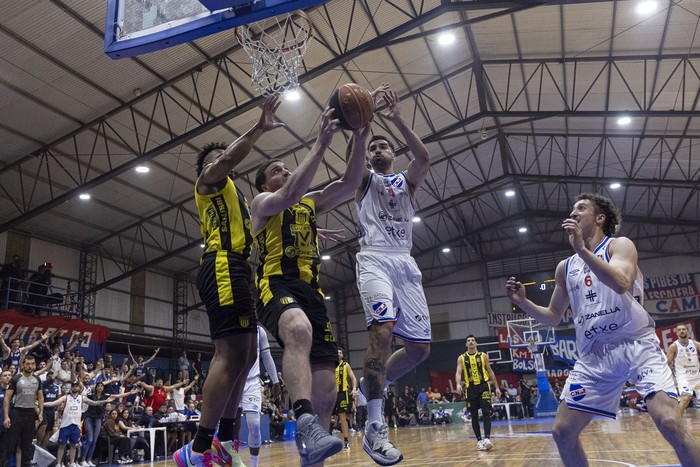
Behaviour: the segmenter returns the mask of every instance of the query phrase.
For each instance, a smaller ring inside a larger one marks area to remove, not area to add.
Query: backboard
[[[556,343],[554,328],[539,322],[532,318],[526,318],[524,319],[507,321],[508,341],[509,346],[513,348],[526,348],[535,345],[541,349],[544,345],[551,345]]]
[[[190,41],[234,27],[323,3],[328,0],[201,0],[122,0],[108,0],[105,34],[105,53],[113,59],[129,57],[162,49]]]

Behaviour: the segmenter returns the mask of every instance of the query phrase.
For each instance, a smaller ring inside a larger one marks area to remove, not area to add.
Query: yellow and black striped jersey
[[[318,283],[320,264],[317,235],[315,205],[312,199],[304,197],[300,202],[269,218],[267,223],[260,231],[255,233],[255,239],[259,254],[260,263],[257,272],[256,282],[261,294],[261,298],[265,304],[272,297],[266,280],[273,276],[283,276],[287,278],[299,279],[321,292]]]
[[[204,238],[205,246],[204,254],[219,251],[228,251],[242,255],[246,261],[250,256],[253,240],[251,230],[251,220],[247,201],[242,193],[235,187],[232,178],[228,177],[224,188],[217,192],[209,195],[202,195],[197,193],[197,186],[195,182],[195,200],[201,223],[200,229]]]

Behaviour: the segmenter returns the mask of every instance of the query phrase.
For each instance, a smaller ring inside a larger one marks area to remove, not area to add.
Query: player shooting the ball
[[[343,449],[342,441],[326,432],[336,400],[335,368],[338,361],[337,347],[325,306],[324,296],[319,286],[320,255],[318,250],[316,218],[318,214],[331,210],[350,197],[361,183],[365,156],[364,149],[371,125],[353,131],[354,136],[346,170],[342,177],[319,191],[307,192],[325,152],[339,128],[339,121],[332,117],[334,108],[326,108],[322,115],[317,139],[310,151],[298,167],[292,173],[281,160],[269,160],[257,170],[255,185],[260,192],[251,203],[252,227],[260,256],[256,282],[259,298],[257,311],[260,321],[276,338],[284,350],[283,359],[287,386],[297,422],[296,442],[303,466],[319,463]]]

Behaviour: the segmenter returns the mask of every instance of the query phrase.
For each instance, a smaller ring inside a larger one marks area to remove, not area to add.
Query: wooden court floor
[[[470,425],[454,425],[390,429],[390,438],[404,454],[404,460],[397,466],[406,467],[410,466],[459,467],[470,466],[545,467],[562,465],[551,432],[553,418],[532,420],[516,420],[508,422],[494,422],[491,439],[495,448],[489,452],[476,452],[476,442]],[[631,467],[654,466],[678,466],[679,462],[672,449],[656,430],[648,414],[625,410],[618,413],[617,421],[596,417],[582,434],[582,440],[591,466],[627,466]],[[287,467],[300,465],[294,442],[290,441],[262,446],[259,466],[270,467]],[[326,461],[325,466],[352,467],[367,467],[376,465],[362,449],[362,433],[350,435],[350,452],[342,452]],[[688,409],[683,421],[700,442],[700,410]],[[176,467],[171,459],[166,462],[157,462],[154,467]],[[242,447],[240,452],[244,462],[248,465],[248,450]]]

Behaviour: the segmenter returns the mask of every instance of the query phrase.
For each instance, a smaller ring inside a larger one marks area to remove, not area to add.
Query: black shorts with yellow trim
[[[267,303],[261,297],[257,303],[257,311],[261,324],[274,335],[280,345],[284,348],[284,343],[279,334],[278,320],[287,309],[298,308],[303,310],[312,327],[312,344],[310,358],[312,364],[332,362],[336,367],[338,363],[337,345],[327,313],[324,297],[321,292],[300,279],[288,278],[280,275],[267,277],[260,281],[265,290],[258,290],[259,296],[267,298]]]
[[[336,404],[334,410],[335,414],[352,412],[352,399],[349,391],[338,391],[337,396]]]
[[[483,410],[486,409],[491,409],[491,391],[488,382],[484,382],[477,385],[470,385],[467,389],[467,405],[470,409],[474,404]]]
[[[208,315],[211,338],[216,339],[235,334],[257,332],[257,320],[251,287],[252,283],[252,270],[242,255],[225,251],[219,251],[205,254],[202,258],[197,278],[197,287],[201,298],[205,305]]]

